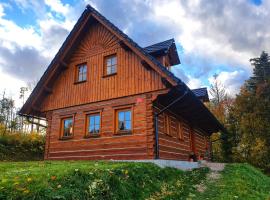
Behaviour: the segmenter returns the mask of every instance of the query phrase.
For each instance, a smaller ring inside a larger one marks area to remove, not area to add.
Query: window
[[[85,64],[80,64],[82,65],[78,65],[77,68],[77,77],[76,82],[81,82],[86,81],[87,77],[87,65]]]
[[[184,138],[184,131],[183,133],[184,129],[183,131],[183,126],[180,121],[179,123],[178,121],[178,136],[180,140],[183,140]]]
[[[131,111],[130,109],[126,109],[124,110],[118,110],[116,114],[117,114],[116,117],[117,118],[116,122],[117,132],[130,132],[132,128],[132,120]]]
[[[112,55],[105,57],[105,71],[106,75],[111,75],[116,73],[117,71],[117,57],[115,53],[114,55]]]
[[[87,115],[87,131],[88,135],[96,135],[100,133],[100,114],[98,113],[99,114],[95,114]]]
[[[62,122],[62,136],[65,137],[71,137],[73,134],[73,118],[65,118],[67,119],[63,119]]]

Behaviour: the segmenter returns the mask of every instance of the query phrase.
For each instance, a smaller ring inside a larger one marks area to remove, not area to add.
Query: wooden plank
[[[162,85],[160,78],[157,78],[157,73],[150,73],[150,77],[147,80],[144,76],[149,73],[140,63],[141,59],[134,53],[129,51],[121,51],[119,44],[119,40],[100,24],[94,24],[89,29],[85,36],[81,40],[77,48],[75,48],[71,57],[65,64],[69,68],[61,73],[54,82],[52,87],[54,93],[45,98],[42,108],[42,111],[57,109],[77,105],[111,99],[129,95],[140,94],[150,90],[154,91],[160,89],[160,85]],[[116,75],[106,78],[102,78],[103,74],[103,64],[104,56],[114,52],[117,52],[118,67]],[[87,82],[79,84],[74,84],[74,67],[79,64],[86,62],[88,67]],[[152,85],[151,89],[148,85]]]

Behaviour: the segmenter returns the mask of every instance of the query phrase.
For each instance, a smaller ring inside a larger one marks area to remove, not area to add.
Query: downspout
[[[181,100],[188,92],[188,90],[186,89],[183,95],[182,95],[176,99],[171,103],[165,107],[157,113],[154,114],[154,118],[155,130],[155,159],[159,159],[159,142],[158,125],[158,116],[167,110],[172,106]]]

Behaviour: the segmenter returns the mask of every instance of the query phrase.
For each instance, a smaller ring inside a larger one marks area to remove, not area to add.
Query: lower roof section
[[[179,97],[184,96],[180,100],[174,103],[169,109],[189,122],[192,126],[200,129],[210,135],[213,133],[220,131],[226,131],[224,128],[212,113],[208,109],[195,95],[189,88],[184,85],[179,85],[172,88],[168,93],[159,95],[155,102],[165,107],[172,103]]]

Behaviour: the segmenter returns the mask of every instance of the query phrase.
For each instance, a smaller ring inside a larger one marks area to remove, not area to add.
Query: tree
[[[14,100],[11,99],[13,98],[9,98],[5,97],[5,91],[2,98],[0,101],[0,123],[4,125],[4,135],[8,129],[11,129],[11,123],[14,119],[16,114],[15,111],[15,107]]]
[[[213,78],[213,82],[210,87],[210,93],[212,97],[210,101],[209,107],[212,112],[219,120],[224,126],[226,126],[229,110],[233,102],[232,98],[229,97],[226,92],[225,88],[218,79],[218,74],[214,74]],[[211,136],[211,140],[214,141],[212,145],[213,154],[214,160],[219,161],[231,161],[231,154],[232,154],[231,150],[232,148],[230,143],[228,139],[228,133],[221,132],[217,132],[219,133],[216,133]]]
[[[270,106],[270,58],[266,52],[262,52],[262,54],[257,58],[250,59],[251,65],[254,66],[253,76],[248,79],[241,89],[240,94],[236,96],[235,102],[230,111],[230,118],[229,129],[233,131],[235,140],[233,151],[235,161],[244,161],[265,169],[270,171]]]
[[[218,79],[218,74],[214,74],[213,76],[214,80],[210,87],[210,93],[212,96],[211,103],[215,106],[217,107],[221,102],[225,100],[227,96],[225,88]]]
[[[18,98],[22,99],[22,104],[26,103],[25,102],[25,94],[28,90],[28,88],[26,87],[21,87],[20,90],[20,97]],[[21,130],[23,133],[24,125],[24,120],[22,116],[21,118]]]
[[[250,59],[251,65],[254,67],[253,72],[253,76],[247,81],[246,86],[247,89],[254,94],[260,85],[267,82],[268,79],[269,81],[270,73],[270,58],[268,54],[264,50],[259,57]]]

